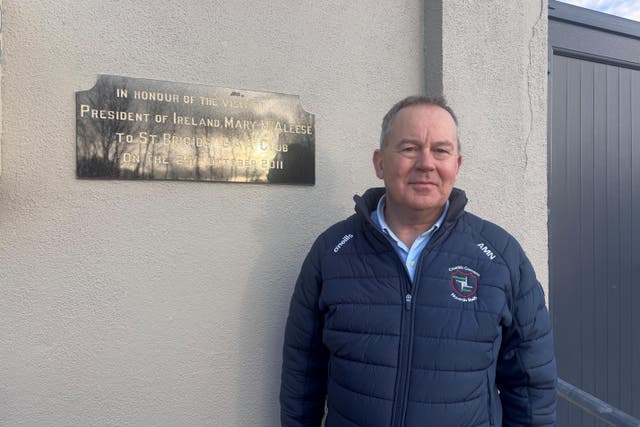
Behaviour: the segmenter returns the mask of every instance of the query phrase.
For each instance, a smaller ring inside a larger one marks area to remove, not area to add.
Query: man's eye
[[[414,146],[406,146],[401,149],[404,152],[413,152],[417,151],[417,148]]]
[[[445,159],[449,157],[451,153],[449,149],[443,148],[434,148],[433,153],[434,157],[438,159]]]

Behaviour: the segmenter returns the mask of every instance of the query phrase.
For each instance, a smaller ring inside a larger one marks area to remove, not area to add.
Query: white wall
[[[422,8],[420,0],[398,2],[396,8],[380,2],[306,1],[228,1],[4,0],[4,27],[2,172],[0,187],[0,425],[162,425],[277,426],[282,333],[290,295],[299,266],[314,237],[329,224],[352,213],[352,195],[378,183],[370,163],[382,114],[398,97],[422,91]],[[176,182],[93,181],[75,179],[75,91],[91,89],[99,73],[297,94],[306,110],[316,114],[317,185],[312,187]]]
[[[469,210],[497,223],[516,236],[529,256],[544,287],[548,290],[547,182],[547,0],[528,0],[506,1],[501,0],[475,1],[455,0],[442,2],[442,84],[444,93],[460,117],[463,160],[462,173],[458,185],[466,190],[469,200]],[[427,40],[434,38],[427,29]],[[427,0],[427,4],[441,2],[434,0]]]
[[[0,425],[167,425],[278,426],[278,395],[282,334],[289,298],[301,262],[314,237],[327,225],[352,213],[351,195],[377,183],[370,163],[382,115],[399,97],[426,90],[422,0],[386,1],[233,1],[3,0],[2,129],[2,170],[0,188]],[[77,180],[75,176],[75,91],[91,89],[99,73],[297,94],[307,111],[316,114],[316,186],[308,187],[186,182]],[[545,97],[540,58],[546,58],[546,29],[528,0],[521,0],[508,7],[502,2],[445,2],[443,13],[443,87],[462,120],[465,156],[461,186],[469,191],[473,209],[505,223],[534,252],[537,268],[546,268],[546,189],[539,185],[546,178]],[[505,15],[493,16],[501,7]]]
[[[3,47],[2,42],[2,19],[4,16],[3,11],[2,0],[0,0],[0,80],[2,73],[2,51]],[[0,136],[2,133],[2,119],[1,121],[2,116],[1,112],[2,110],[1,89],[0,92]],[[1,143],[0,146],[0,175],[1,177],[2,156]]]

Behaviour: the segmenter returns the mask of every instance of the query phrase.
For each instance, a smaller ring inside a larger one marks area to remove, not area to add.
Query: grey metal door
[[[549,22],[550,75],[549,86],[549,221],[550,305],[555,335],[559,372],[561,378],[636,417],[640,417],[640,23],[550,1]],[[560,401],[558,426],[600,426],[591,416]]]

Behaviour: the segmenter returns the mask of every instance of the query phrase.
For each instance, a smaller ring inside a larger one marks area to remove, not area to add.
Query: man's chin
[[[446,198],[444,201],[440,198],[428,198],[425,200],[417,200],[410,204],[411,208],[416,211],[426,211],[424,212],[432,211],[435,209],[442,209],[446,203]]]

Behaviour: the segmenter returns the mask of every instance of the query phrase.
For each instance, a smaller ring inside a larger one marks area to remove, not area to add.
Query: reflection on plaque
[[[315,116],[303,110],[297,96],[291,95],[233,89],[105,75],[101,75],[93,89],[76,93],[76,120],[77,176],[83,178],[179,180],[299,184],[313,185],[315,181]]]

